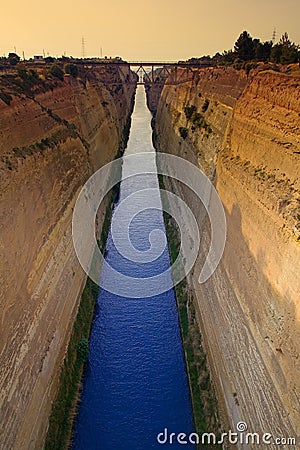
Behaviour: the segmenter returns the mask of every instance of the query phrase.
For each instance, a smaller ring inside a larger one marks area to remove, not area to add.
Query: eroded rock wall
[[[0,371],[0,449],[42,449],[51,406],[57,388],[59,370],[63,360],[86,276],[77,260],[73,246],[71,230],[72,213],[77,196],[83,184],[96,169],[114,158],[123,144],[124,134],[132,110],[135,85],[125,83],[125,77],[132,77],[128,68],[126,73],[102,73],[95,69],[87,71],[85,80],[66,77],[52,89],[32,96],[22,94],[14,95],[9,106],[0,100],[0,222],[1,226],[0,247],[1,258],[0,299],[1,308]],[[102,204],[99,213],[99,225],[100,229],[106,205]],[[113,86],[108,81],[116,81]]]
[[[274,436],[296,436],[300,420],[299,395],[299,298],[300,216],[299,212],[300,144],[300,78],[270,71],[252,73],[247,77],[243,71],[236,71],[232,68],[211,68],[194,71],[193,80],[176,86],[165,86],[160,99],[155,121],[155,139],[158,150],[175,154],[198,165],[214,182],[225,209],[227,221],[227,242],[222,260],[213,276],[201,286],[197,281],[210,244],[210,226],[200,205],[189,190],[170,179],[165,179],[165,185],[184,199],[202,224],[201,250],[193,272],[189,277],[190,288],[197,294],[197,304],[201,329],[205,341],[212,373],[219,393],[220,408],[225,422],[227,417],[233,430],[240,419],[248,423],[248,430],[259,433],[270,432]],[[200,116],[187,117],[191,105]],[[186,129],[186,139],[182,137],[181,128]]]

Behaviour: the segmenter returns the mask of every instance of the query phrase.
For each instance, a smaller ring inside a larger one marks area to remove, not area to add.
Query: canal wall
[[[135,89],[135,78],[126,67],[123,72],[108,68],[86,70],[76,79],[70,76],[58,79],[35,80],[37,87],[33,89],[17,76],[0,81],[6,93],[0,100],[0,215],[1,233],[0,241],[1,255],[0,299],[1,307],[0,390],[0,449],[41,449],[45,438],[51,406],[58,388],[60,370],[67,348],[86,277],[77,260],[73,246],[71,229],[72,213],[77,196],[84,183],[93,172],[116,157],[124,147],[127,136]],[[101,230],[107,204],[103,204],[99,209],[97,228]],[[133,84],[124,83],[130,78]]]
[[[223,257],[213,276],[203,285],[197,281],[210,244],[210,226],[199,200],[195,198],[190,190],[170,178],[163,179],[165,186],[185,200],[197,217],[201,226],[201,248],[194,269],[188,277],[188,285],[195,299],[195,306],[212,376],[217,389],[220,413],[225,427],[236,429],[237,421],[247,422],[248,431],[260,433],[269,432],[274,436],[296,436],[300,422],[299,393],[299,290],[300,225],[299,204],[300,142],[299,138],[300,122],[299,77],[260,68],[247,73],[224,67],[195,70],[191,81],[174,86],[166,85],[161,93],[154,121],[154,139],[157,150],[177,155],[194,163],[213,181],[225,208],[227,223],[227,239]]]

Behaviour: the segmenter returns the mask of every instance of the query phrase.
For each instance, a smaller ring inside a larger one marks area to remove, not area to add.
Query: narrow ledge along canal
[[[165,447],[178,449],[183,447],[176,440],[171,444],[161,445],[157,440],[157,435],[166,429],[170,432],[191,434],[194,430],[191,402],[180,332],[176,300],[173,289],[153,297],[135,298],[121,297],[100,287],[90,338],[88,363],[86,367],[78,413],[75,423],[73,450],[147,450]],[[158,230],[165,235],[165,228],[161,206],[160,209],[149,208],[135,215],[128,226],[128,214],[119,214],[114,224],[114,231],[119,237],[126,234],[128,228],[131,243],[139,252],[149,252],[149,238],[151,231]],[[142,263],[133,261],[120,254],[110,231],[107,242],[105,260],[118,271],[128,276],[129,290],[131,277],[144,278],[154,276],[168,269],[170,262],[168,247],[163,238],[164,250],[152,261]],[[155,150],[152,145],[151,114],[146,105],[146,95],[143,87],[138,85],[129,139],[125,155],[151,151],[153,155],[152,162],[155,166]],[[124,174],[134,173],[134,167],[124,160],[122,169],[123,179],[121,183],[119,197],[115,204],[113,216],[118,205],[131,194],[147,187],[152,188],[152,195],[159,197],[157,201],[161,204],[157,174],[136,175],[125,179]],[[104,270],[101,277],[114,276]],[[195,445],[187,444],[184,448],[195,449]],[[137,201],[143,203],[142,195]]]

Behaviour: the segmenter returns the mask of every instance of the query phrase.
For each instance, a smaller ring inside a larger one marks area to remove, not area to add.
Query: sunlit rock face
[[[0,297],[1,309],[0,372],[0,447],[4,449],[41,449],[43,445],[52,402],[58,387],[59,370],[63,360],[86,277],[77,260],[73,247],[71,229],[72,213],[77,196],[84,183],[95,170],[115,157],[123,143],[124,129],[132,109],[135,85],[131,74],[133,84],[126,84],[125,79],[129,69],[125,68],[124,73],[97,69],[89,70],[84,80],[67,77],[62,81],[56,81],[55,87],[36,93],[33,99],[25,94],[13,95],[9,105],[0,100],[0,217],[1,233],[0,240],[1,256]],[[101,229],[106,205],[102,203],[98,216],[98,228]]]
[[[295,436],[299,423],[299,300],[300,216],[299,212],[300,164],[300,116],[299,77],[272,71],[251,71],[249,75],[231,68],[210,68],[194,71],[193,80],[180,85],[164,87],[157,108],[155,123],[155,140],[158,150],[175,154],[189,160],[200,167],[214,182],[226,211],[227,223],[227,241],[222,261],[210,280],[201,285],[197,282],[210,242],[210,226],[200,205],[189,190],[170,179],[165,180],[165,186],[183,197],[202,221],[202,250],[189,280],[190,288],[196,293],[200,327],[205,340],[212,373],[217,387],[221,414],[225,423],[232,428],[238,421],[245,420],[249,431],[261,433],[269,432],[274,435]],[[191,108],[202,117],[189,114]],[[182,137],[182,128],[186,129],[186,138]]]

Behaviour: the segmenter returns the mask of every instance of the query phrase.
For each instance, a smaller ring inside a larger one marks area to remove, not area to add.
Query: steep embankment
[[[125,78],[132,77],[128,68],[122,73],[111,69],[87,70],[84,80],[65,77],[64,81],[57,81],[49,88],[45,84],[34,96],[17,89],[9,105],[0,100],[0,180],[1,270],[0,291],[1,295],[0,402],[0,449],[38,449],[42,448],[52,401],[56,392],[60,367],[64,356],[86,276],[79,265],[73,247],[71,231],[72,212],[79,191],[86,180],[97,168],[113,159],[122,145],[124,134],[132,108],[135,85],[125,84]],[[99,228],[107,205],[101,205],[99,216]],[[103,84],[103,80],[109,83],[115,81],[115,85]],[[14,92],[10,82],[10,96]]]
[[[193,81],[175,86],[165,86],[160,99],[155,121],[155,139],[158,150],[172,153],[187,159],[196,164],[213,180],[224,205],[227,219],[227,241],[222,261],[213,276],[201,286],[197,280],[210,244],[210,226],[199,203],[188,189],[170,179],[165,180],[166,186],[185,200],[203,225],[200,255],[189,280],[190,287],[196,294],[199,321],[209,357],[209,362],[219,395],[220,408],[225,420],[227,416],[233,430],[238,420],[245,420],[250,432],[269,432],[274,436],[295,436],[300,417],[299,398],[299,350],[300,232],[299,190],[300,186],[300,99],[299,94],[300,78],[271,71],[251,73],[248,78],[244,72],[228,68],[211,68],[194,71]]]

